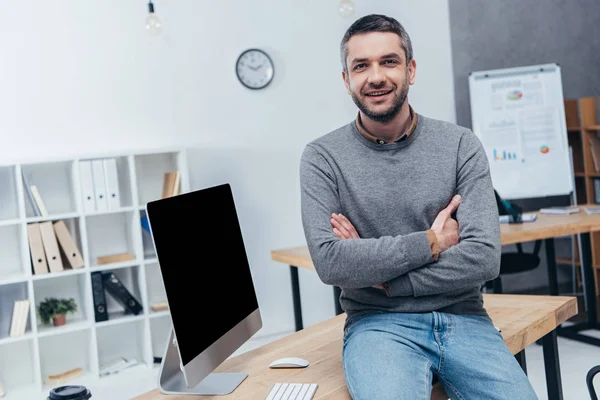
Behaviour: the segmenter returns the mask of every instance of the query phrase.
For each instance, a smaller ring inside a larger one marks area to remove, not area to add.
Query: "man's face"
[[[348,54],[346,59],[348,72],[342,71],[344,82],[356,105],[371,120],[379,122],[388,122],[396,116],[405,102],[408,93],[409,85],[414,84],[416,71],[416,63],[413,58],[407,65],[405,52],[401,45],[400,38],[395,33],[387,32],[371,32],[353,36],[347,43]]]

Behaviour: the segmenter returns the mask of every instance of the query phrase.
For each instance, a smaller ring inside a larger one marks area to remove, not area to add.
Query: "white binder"
[[[81,183],[82,206],[85,213],[92,213],[96,211],[96,204],[95,199],[93,178],[91,161],[87,160],[84,160],[79,162],[80,179]]]
[[[118,176],[116,158],[108,158],[104,160],[104,174],[105,182],[108,207],[111,210],[119,209],[121,206],[119,188]]]
[[[96,211],[101,212],[108,211],[108,205],[106,193],[106,187],[104,175],[104,166],[103,159],[95,159],[91,161],[93,178],[95,199],[96,205]]]

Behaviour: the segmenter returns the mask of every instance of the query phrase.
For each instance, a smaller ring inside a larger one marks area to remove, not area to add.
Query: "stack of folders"
[[[81,253],[63,220],[59,220],[55,222],[50,221],[31,223],[27,224],[27,232],[29,241],[29,245],[34,274],[44,274],[52,272],[59,272],[64,270],[65,266],[63,262],[63,256],[72,269],[82,268],[84,263]]]
[[[112,210],[118,210],[121,206],[121,197],[119,187],[117,160],[114,158],[103,158],[99,159],[83,160],[79,161],[79,168],[83,209],[85,213],[104,212]]]
[[[28,299],[14,301],[13,310],[10,331],[10,337],[15,337],[22,336],[25,334],[28,318],[29,313],[30,303]]]

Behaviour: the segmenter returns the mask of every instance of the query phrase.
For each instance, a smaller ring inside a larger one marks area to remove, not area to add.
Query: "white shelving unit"
[[[189,192],[189,180],[185,148],[122,154],[99,154],[79,158],[47,160],[0,166],[0,378],[9,399],[20,393],[47,393],[54,385],[45,385],[46,377],[81,367],[84,374],[71,383],[85,384],[91,380],[112,378],[100,376],[101,367],[121,357],[135,357],[142,363],[133,369],[158,367],[153,358],[162,356],[171,325],[170,311],[153,312],[150,305],[166,299],[160,271],[151,240],[142,228],[140,220],[145,214],[145,203],[161,198],[164,172],[181,170],[181,193]],[[27,234],[27,223],[64,220],[84,259],[84,268],[73,269],[64,261],[65,271],[38,275],[33,273]],[[122,207],[110,211],[90,213],[83,212],[79,162],[99,158],[116,158]],[[91,287],[91,274],[95,271],[112,271],[143,305],[143,312],[137,315],[125,313],[123,307],[106,292],[109,321],[96,322]],[[78,306],[77,313],[67,315],[67,324],[60,327],[41,325],[36,308],[45,297],[74,298]],[[30,310],[25,336],[10,337],[13,301],[30,299]],[[24,188],[22,174],[26,174],[29,184],[37,186],[48,211],[49,217],[36,217]],[[135,260],[98,266],[97,256],[123,252],[134,253]],[[131,370],[123,370],[119,375],[127,374]]]

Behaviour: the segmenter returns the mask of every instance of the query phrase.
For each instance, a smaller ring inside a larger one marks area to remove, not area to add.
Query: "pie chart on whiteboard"
[[[548,154],[550,150],[550,148],[548,146],[544,145],[543,144],[540,148],[540,152],[543,154]]]

